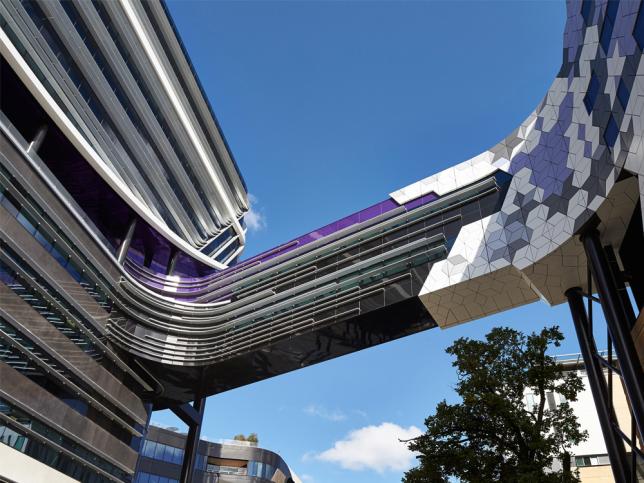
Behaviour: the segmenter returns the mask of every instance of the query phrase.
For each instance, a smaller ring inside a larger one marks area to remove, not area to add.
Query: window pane
[[[162,460],[164,451],[164,445],[160,443],[157,443],[156,446],[154,456],[155,459]]]
[[[151,441],[146,441],[146,444],[144,450],[144,455],[150,458],[154,458],[154,454],[156,445],[156,443]]]

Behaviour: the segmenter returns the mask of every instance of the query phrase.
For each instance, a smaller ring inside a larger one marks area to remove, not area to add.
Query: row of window
[[[229,466],[212,464],[208,463],[206,469],[207,473],[214,473],[220,475],[235,475],[244,476],[248,475],[248,469],[245,467]]]
[[[248,475],[269,480],[272,479],[276,471],[275,467],[267,463],[255,461],[248,461]]]
[[[63,254],[59,251],[55,241],[43,230],[40,224],[36,222],[24,208],[20,208],[20,204],[12,197],[4,187],[0,185],[0,203],[43,247],[97,302],[103,308],[108,311],[111,309],[111,302],[97,285],[85,275],[83,270],[72,260],[70,256]]]
[[[199,194],[202,200],[208,199],[198,177],[189,161],[190,156],[182,147],[175,137],[174,133],[160,109],[147,84],[141,80],[147,77],[142,76],[134,60],[130,55],[130,51],[126,47],[127,42],[122,38],[117,28],[113,24],[109,15],[104,6],[99,2],[95,2],[94,5],[123,60],[148,104],[155,118],[179,161],[183,167],[193,187]],[[138,115],[134,114],[123,93],[119,98],[130,117],[132,122],[136,127],[141,138],[147,140],[149,139],[147,128],[143,131]],[[104,59],[100,61],[95,58],[116,94],[121,88],[120,84],[114,76],[106,74],[109,70],[108,64]],[[190,206],[181,187],[171,178],[165,176],[184,206]],[[206,237],[194,211],[188,208],[186,212],[201,236]],[[160,162],[164,160],[162,155],[154,150]],[[151,148],[155,147],[153,142]],[[208,210],[208,202],[206,206]]]
[[[267,463],[249,460],[246,467],[233,467],[209,463],[205,464],[206,457],[200,454],[196,459],[196,469],[211,473],[222,474],[229,474],[246,475],[270,480],[273,476],[277,468]],[[178,465],[183,463],[184,449],[157,442],[146,440],[140,453],[146,457]]]
[[[62,434],[36,420],[32,420],[30,416],[15,407],[8,402],[0,398],[0,412],[12,420],[16,426],[10,427],[0,424],[0,441],[11,446],[27,455],[85,483],[106,482],[110,480],[92,471],[87,467],[39,441],[30,438],[20,431],[20,425],[29,429],[69,451],[81,459],[88,462],[119,479],[124,480],[127,476],[124,471],[116,467]],[[15,433],[20,433],[22,438],[17,437]]]
[[[87,384],[87,381],[70,371],[63,365],[59,363],[30,339],[18,331],[0,315],[0,360],[12,367],[82,415],[87,417],[125,443],[130,444],[132,437],[128,425],[132,424],[124,413],[108,399]],[[8,337],[18,343],[35,358],[35,361],[29,359],[27,355],[21,351],[12,347],[4,339]],[[121,419],[116,419],[102,408],[96,404],[95,400],[114,414],[118,415]],[[61,377],[78,386],[76,390],[65,381]],[[81,388],[88,393],[79,392]]]
[[[103,483],[112,482],[103,476],[94,472],[85,465],[80,463],[50,447],[41,442],[19,433],[8,427],[0,425],[0,443],[5,444],[75,479],[84,483]]]
[[[44,298],[42,294],[23,282],[21,278],[7,265],[0,260],[0,281],[4,283],[15,293],[75,344],[91,357],[100,360],[100,354],[93,342],[84,334],[78,329],[76,321],[69,318],[56,307],[51,304]]]
[[[546,402],[549,410],[555,410],[557,406],[566,402],[566,398],[562,394],[551,392],[546,392]],[[526,393],[525,398],[526,406],[531,409],[539,405],[539,396],[531,393]]]
[[[47,15],[41,8],[38,2],[29,0],[21,2],[23,7],[44,39],[47,45],[69,77],[71,82],[103,128],[95,130],[109,140],[115,148],[114,153],[119,153],[130,160],[135,158],[131,149],[131,145],[124,141],[122,131],[114,123],[112,117],[107,114],[103,104],[94,92],[93,88],[78,67],[56,32]],[[157,204],[156,208],[166,223],[176,229],[176,225],[163,205]],[[147,184],[152,191],[156,191],[154,183]],[[119,163],[125,166],[129,163],[124,159]],[[84,134],[85,130],[80,128],[80,132]],[[117,85],[110,81],[112,87]],[[155,193],[157,200],[160,194]],[[71,114],[69,118],[75,118]]]
[[[229,466],[213,464],[208,464],[206,470],[209,473],[214,473],[218,475],[231,475],[255,477],[270,480],[274,477],[277,468],[267,463],[255,461],[248,461],[246,467]]]
[[[574,456],[574,466],[579,467],[610,465],[610,460],[608,455],[593,455],[589,456]]]
[[[227,229],[212,240],[203,248],[201,250],[204,254],[209,255],[213,254],[226,242],[234,235],[233,229],[230,227]],[[224,258],[219,258],[222,260]]]
[[[184,451],[182,448],[177,448],[172,446],[157,442],[145,440],[141,452],[143,456],[158,460],[164,461],[175,464],[181,465],[183,461]]]

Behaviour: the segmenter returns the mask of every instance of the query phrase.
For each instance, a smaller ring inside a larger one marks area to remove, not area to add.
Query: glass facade
[[[248,475],[251,476],[261,478],[268,480],[272,480],[277,468],[267,463],[255,461],[248,461]]]
[[[64,435],[32,418],[5,400],[0,397],[0,441],[30,456],[71,476],[81,473],[83,483],[113,481],[108,475],[120,480],[125,481],[127,474],[122,470],[104,460]],[[44,440],[53,442],[56,446],[36,441],[35,435],[43,436]],[[88,463],[93,467],[95,471],[88,471],[89,467],[83,468]],[[78,457],[74,463],[70,460],[73,456]],[[30,438],[26,433],[32,433],[36,433]],[[60,454],[62,449],[65,454]],[[81,468],[76,468],[77,464]]]
[[[179,465],[182,464],[184,453],[183,449],[164,444],[157,442],[146,440],[140,454],[146,457]]]
[[[291,473],[287,465],[279,455],[256,445],[239,444],[239,442],[224,440],[220,443],[201,441],[196,459],[194,479],[195,483],[218,481],[218,477],[223,481],[292,483]],[[179,478],[184,454],[182,447],[186,440],[186,435],[154,426],[150,426],[141,454],[137,472],[145,483],[151,477],[167,478]],[[136,482],[140,481],[137,475]],[[168,464],[158,464],[163,462]]]
[[[179,480],[155,474],[144,472],[139,472],[134,480],[134,483],[178,483]]]
[[[111,309],[111,302],[99,286],[90,279],[79,265],[73,261],[70,255],[65,253],[50,234],[46,232],[42,225],[35,221],[28,211],[19,204],[7,190],[0,183],[0,205],[4,207],[8,213],[12,214],[16,219],[71,276],[85,289],[87,293],[95,299],[101,307],[108,311]]]
[[[97,360],[101,359],[100,351],[96,347],[83,331],[79,330],[77,321],[74,317],[70,317],[65,311],[51,305],[49,301],[37,290],[28,285],[24,278],[13,270],[5,263],[0,260],[0,280],[53,325],[62,333],[91,357]]]

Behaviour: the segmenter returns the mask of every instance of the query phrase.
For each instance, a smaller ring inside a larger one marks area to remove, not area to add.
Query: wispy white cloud
[[[301,458],[302,462],[307,463],[317,459],[317,455],[318,454],[313,451],[308,451],[303,454]]]
[[[244,216],[244,220],[248,229],[252,232],[256,232],[264,229],[267,225],[266,221],[266,217],[263,210],[259,204],[257,197],[250,193],[248,195],[249,209]]]
[[[307,482],[311,483],[315,481],[314,480],[313,476],[306,474],[302,474],[300,478],[302,482]]]
[[[419,428],[412,426],[405,428],[393,423],[386,422],[377,426],[371,425],[352,431],[343,439],[335,442],[334,446],[316,455],[316,459],[340,465],[343,469],[354,470],[372,470],[382,474],[387,471],[405,471],[413,465],[415,454],[407,448],[406,443],[400,442],[399,439],[406,440],[419,436],[421,432]]]
[[[368,415],[367,412],[364,411],[359,409],[355,409],[351,411],[353,412],[353,413],[365,419],[369,416]]]
[[[327,420],[335,422],[342,421],[348,418],[345,413],[339,410],[330,410],[321,405],[311,404],[304,408],[304,412],[310,415],[320,417]]]

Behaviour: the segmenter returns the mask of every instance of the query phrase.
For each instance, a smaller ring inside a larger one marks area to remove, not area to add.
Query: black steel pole
[[[189,429],[186,442],[180,480],[181,483],[192,483],[193,479],[196,458],[198,453],[198,448],[200,440],[200,434],[205,406],[206,398],[199,398],[194,401],[193,406],[199,417],[198,421],[193,424],[189,425]]]
[[[632,311],[624,307],[623,300],[617,288],[614,274],[611,269],[600,242],[599,233],[596,229],[592,229],[580,236],[582,241],[595,283],[608,327],[610,331],[621,371],[625,388],[636,424],[640,434],[644,434],[644,377],[630,330],[634,321],[629,318]]]
[[[628,461],[623,442],[613,425],[617,423],[614,412],[609,406],[606,382],[604,378],[603,370],[595,356],[597,352],[592,334],[588,331],[589,325],[580,288],[568,289],[565,294],[567,298],[578,339],[597,413],[609,456],[612,472],[617,483],[625,483],[630,481],[630,473],[628,469]]]

